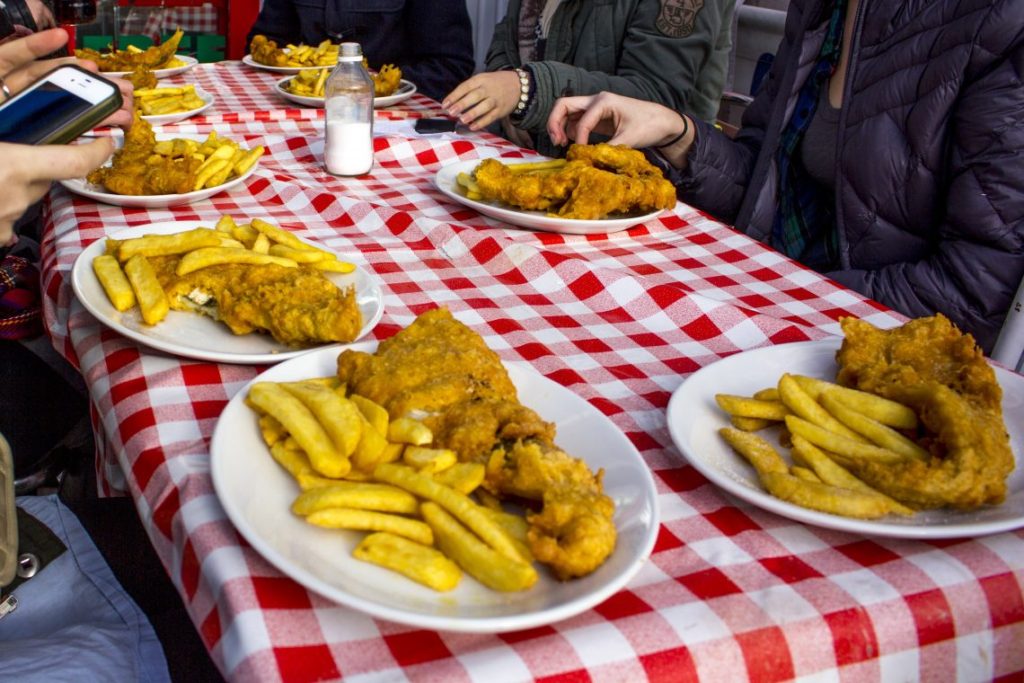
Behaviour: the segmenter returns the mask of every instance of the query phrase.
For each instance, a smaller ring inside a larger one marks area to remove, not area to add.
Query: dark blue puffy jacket
[[[990,350],[1024,272],[1024,0],[861,0],[841,111],[836,172],[836,212],[841,248],[841,270],[827,274],[837,281],[909,316],[925,316],[940,310]],[[698,121],[698,138],[680,182],[680,197],[758,239],[768,241],[776,208],[776,150],[780,135],[807,72],[817,55],[822,38],[821,22],[830,10],[828,0],[792,0],[783,40],[767,80],[745,114],[741,131],[735,142]]]

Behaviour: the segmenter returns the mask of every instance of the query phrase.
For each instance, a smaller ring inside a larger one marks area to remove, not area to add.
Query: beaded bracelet
[[[514,69],[520,81],[520,94],[518,102],[511,116],[521,117],[527,109],[530,101],[531,79],[529,71],[519,68]]]
[[[682,132],[666,143],[655,148],[659,149],[664,149],[672,146],[684,138],[688,132],[689,128],[689,119],[684,115],[682,117],[684,124]]]

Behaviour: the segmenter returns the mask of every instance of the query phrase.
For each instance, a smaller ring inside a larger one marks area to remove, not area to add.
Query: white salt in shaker
[[[325,111],[326,115],[324,163],[327,171],[333,175],[350,176],[368,173],[373,164],[373,150],[372,133],[374,86],[372,79],[363,66],[361,48],[358,43],[341,43],[338,63],[326,82],[325,89]]]

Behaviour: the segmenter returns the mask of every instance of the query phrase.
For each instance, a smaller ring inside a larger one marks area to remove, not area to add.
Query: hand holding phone
[[[0,106],[0,142],[27,144],[66,144],[97,125],[120,108],[122,101],[120,90],[113,82],[73,64],[64,64],[54,69]]]

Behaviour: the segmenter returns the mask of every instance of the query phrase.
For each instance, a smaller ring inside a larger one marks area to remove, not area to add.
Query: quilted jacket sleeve
[[[936,227],[936,247],[930,256],[917,262],[897,263],[874,270],[847,270],[829,274],[837,281],[906,314],[919,317],[941,310],[963,329],[971,331],[984,349],[990,350],[1024,272],[1024,78],[1024,26],[1012,1],[995,3],[975,43],[972,59],[952,114],[953,144],[950,156],[949,183],[944,221]]]
[[[681,200],[700,208],[726,223],[734,223],[762,146],[778,97],[786,97],[782,91],[790,59],[794,58],[802,32],[804,0],[793,0],[788,11],[784,35],[769,72],[753,101],[744,112],[740,133],[733,140],[707,123],[696,120],[696,138],[688,156],[687,168],[677,177]]]

